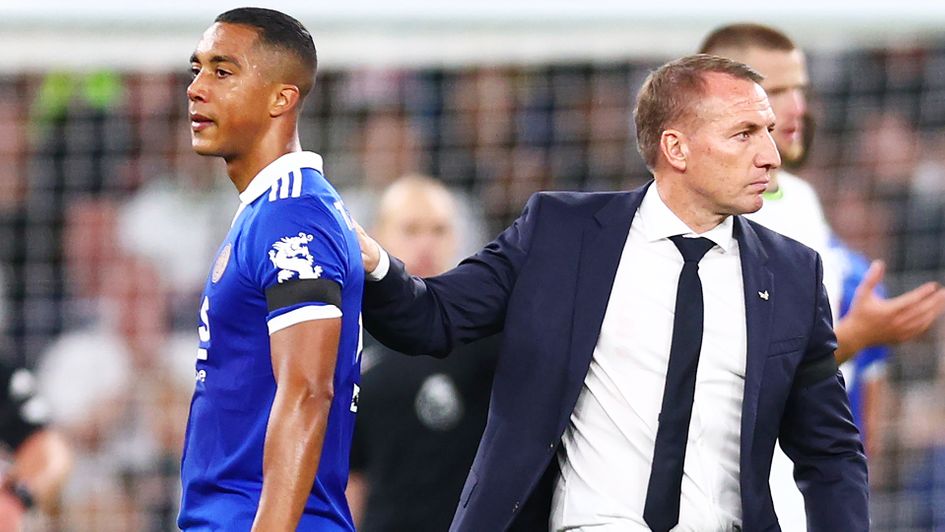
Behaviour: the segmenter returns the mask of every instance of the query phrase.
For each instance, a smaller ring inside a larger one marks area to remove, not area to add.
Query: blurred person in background
[[[907,457],[906,466],[901,473],[904,493],[909,504],[903,505],[900,517],[895,524],[901,527],[910,526],[917,530],[940,532],[945,529],[945,400],[945,364],[939,367],[939,375],[935,382],[909,385],[902,395],[901,417],[902,423],[902,443]]]
[[[167,120],[173,142],[168,142],[162,157],[152,166],[153,172],[118,208],[116,214],[116,238],[121,247],[133,255],[145,258],[157,267],[163,286],[167,289],[174,329],[185,329],[192,335],[194,301],[198,300],[206,278],[206,267],[214,258],[215,249],[228,230],[238,199],[233,197],[232,184],[213,159],[195,157],[190,146],[189,117],[180,113],[180,102],[175,100],[175,104],[165,103],[150,111],[155,117],[174,116],[174,120]],[[179,86],[168,84],[167,90],[179,99]]]
[[[923,138],[915,122],[909,119],[903,111],[886,109],[864,113],[857,122],[856,135],[850,163],[858,178],[868,184],[862,193],[869,204],[869,215],[878,222],[858,225],[856,234],[879,249],[884,256],[890,257],[889,271],[903,283],[910,282],[915,278],[939,274],[945,269],[945,247],[943,243],[945,220],[945,180],[943,174],[941,145],[936,145]]]
[[[83,270],[71,262],[87,262],[87,271],[97,271],[103,280],[96,297],[87,304],[95,308],[94,319],[58,337],[43,354],[37,369],[38,386],[48,403],[52,419],[75,448],[75,473],[64,487],[60,520],[76,531],[128,531],[157,532],[173,527],[179,499],[178,471],[188,395],[193,386],[193,335],[170,330],[169,295],[155,265],[114,245],[114,227],[110,226],[99,235],[112,243],[109,257],[69,253],[67,271],[77,274]]]
[[[10,308],[8,327],[16,357],[26,361],[46,348],[52,338],[83,319],[82,309],[73,308],[73,294],[68,291],[64,266],[65,228],[74,221],[67,218],[74,213],[73,206],[77,199],[86,204],[106,199],[115,193],[126,191],[131,184],[121,168],[131,156],[130,135],[121,127],[124,89],[121,77],[109,70],[79,74],[51,72],[45,74],[31,92],[32,102],[23,102],[30,112],[20,112],[16,126],[10,131],[14,137],[22,133],[27,135],[15,149],[25,149],[29,155],[21,164],[4,167],[2,181],[19,172],[12,187],[1,185],[14,193],[0,202],[0,224],[6,231],[0,241],[0,261],[9,266],[8,293]],[[13,205],[2,205],[10,199],[15,200]]]
[[[0,361],[0,531],[15,532],[23,527],[25,514],[34,508],[49,512],[57,506],[60,490],[70,471],[72,462],[72,451],[60,433],[48,424],[49,409],[44,400],[38,395],[34,376],[26,369],[13,367]]]
[[[347,209],[324,175],[320,155],[302,150],[297,126],[304,100],[314,85],[317,61],[313,37],[299,21],[281,12],[260,8],[238,8],[219,15],[204,33],[191,56],[192,81],[187,89],[193,149],[198,155],[223,158],[228,176],[239,193],[240,205],[208,275],[199,307],[196,382],[187,425],[181,471],[182,495],[178,526],[185,530],[285,530],[354,531],[344,494],[358,395],[361,342],[360,310],[364,279],[358,244]]]
[[[357,156],[357,174],[362,177],[358,183],[350,183],[340,190],[346,205],[354,217],[361,223],[366,223],[376,212],[381,192],[400,176],[418,172],[421,164],[421,132],[413,125],[399,108],[385,106],[378,108],[369,107],[359,112],[362,117],[362,125],[353,142]],[[394,86],[384,86],[389,90],[394,90]]]
[[[838,341],[836,356],[843,372],[855,420],[863,433],[867,451],[878,454],[883,437],[878,433],[886,399],[885,362],[888,356],[887,344],[907,341],[924,333],[945,308],[945,291],[935,282],[926,283],[896,298],[885,299],[881,282],[886,267],[880,260],[870,263],[839,240],[828,225],[816,192],[807,182],[783,169],[772,172],[763,207],[747,217],[811,247],[820,253],[824,262],[824,281],[832,307],[837,316],[835,330]],[[733,24],[716,29],[707,36],[699,52],[728,57],[747,64],[766,77],[762,82],[776,116],[776,125],[773,135],[785,168],[794,169],[804,161],[812,134],[813,121],[809,119],[807,98],[809,87],[805,56],[792,40],[779,30],[758,24]],[[786,456],[777,449],[771,484],[777,511],[785,530],[805,530],[802,497],[791,477],[791,466]]]
[[[26,196],[27,187],[25,173],[21,171],[22,163],[26,158],[27,135],[22,116],[22,106],[17,103],[17,93],[11,86],[0,83],[0,131],[6,132],[0,136],[0,359],[14,360],[21,356],[22,352],[17,352],[10,325],[13,317],[11,312],[17,307],[11,299],[11,293],[19,288],[12,285],[12,273],[16,269],[14,248],[18,247],[16,227],[22,218],[21,208]]]
[[[493,373],[498,350],[498,337],[491,337],[459,348],[445,360],[423,357],[408,357],[387,348],[367,335],[362,360],[361,392],[351,460],[351,473],[347,492],[358,529],[367,532],[397,531],[440,532],[448,529],[486,421]],[[460,219],[462,211],[455,196],[440,182],[424,175],[408,175],[393,182],[382,194],[373,228],[379,242],[418,275],[431,277],[445,271],[456,262],[461,241],[471,238]]]

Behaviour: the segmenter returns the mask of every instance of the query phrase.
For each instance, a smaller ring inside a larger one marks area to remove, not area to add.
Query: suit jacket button
[[[516,501],[512,509],[513,513],[517,511],[518,510],[520,506],[520,502]]]

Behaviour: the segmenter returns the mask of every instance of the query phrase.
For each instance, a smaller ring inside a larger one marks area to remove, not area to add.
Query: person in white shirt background
[[[804,52],[782,31],[760,24],[743,23],[723,26],[712,31],[702,43],[698,52],[727,57],[747,64],[766,77],[762,82],[776,116],[776,125],[773,133],[782,161],[782,168],[772,172],[763,207],[746,217],[807,245],[820,253],[824,263],[824,280],[833,313],[838,344],[836,358],[843,371],[848,391],[854,386],[862,386],[866,396],[861,402],[872,410],[854,413],[869,452],[881,439],[870,435],[870,428],[861,421],[873,417],[882,406],[885,394],[884,356],[870,357],[868,367],[861,367],[852,359],[867,350],[882,350],[881,346],[910,340],[925,332],[945,308],[945,290],[935,282],[929,282],[895,298],[886,299],[882,296],[881,283],[885,269],[883,261],[873,260],[853,294],[844,285],[850,286],[850,277],[862,273],[853,267],[861,259],[842,244],[830,228],[815,189],[802,179],[783,169],[799,167],[807,155],[806,142],[811,134],[808,101],[809,79]],[[806,531],[802,496],[792,479],[792,463],[777,447],[772,470],[771,487],[777,513],[783,529],[787,531]]]

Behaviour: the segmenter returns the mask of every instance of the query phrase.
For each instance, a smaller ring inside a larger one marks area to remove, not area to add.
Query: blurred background
[[[663,3],[479,1],[462,3],[372,0],[331,5],[298,1],[256,3],[295,15],[313,32],[320,59],[318,80],[300,125],[303,146],[324,156],[326,172],[358,219],[369,227],[378,192],[397,177],[416,172],[432,175],[463,195],[479,229],[468,233],[464,249],[473,250],[515,218],[532,192],[550,189],[609,190],[637,187],[649,178],[637,151],[631,113],[636,90],[649,70],[671,58],[693,52],[708,31],[727,21],[765,22],[786,31],[808,53],[816,133],[807,163],[795,172],[815,185],[835,232],[854,249],[888,263],[887,291],[895,295],[928,280],[945,280],[945,3],[928,1],[835,3],[804,1],[762,6],[741,2]],[[31,516],[28,530],[83,531],[174,530],[178,492],[178,461],[193,381],[197,302],[214,253],[239,201],[220,161],[199,158],[190,151],[185,91],[192,48],[216,14],[240,4],[173,0],[156,3],[33,0],[0,5],[0,357],[35,370],[56,422],[75,448],[76,466],[55,513]],[[875,530],[942,530],[945,525],[945,331],[939,323],[924,338],[897,347],[885,366],[890,399],[878,414],[870,460]]]

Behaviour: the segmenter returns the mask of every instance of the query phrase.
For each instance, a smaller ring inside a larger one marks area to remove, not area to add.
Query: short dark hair
[[[705,39],[699,49],[699,53],[720,55],[720,51],[735,49],[736,50],[743,50],[753,47],[769,50],[773,50],[789,52],[797,48],[796,44],[786,34],[772,27],[755,23],[738,23],[720,27],[710,33]]]
[[[296,19],[284,13],[272,9],[252,7],[243,7],[227,11],[217,16],[214,22],[249,26],[257,30],[259,43],[291,54],[297,61],[303,76],[299,86],[302,97],[306,96],[313,85],[317,67],[317,54],[313,39],[309,31]]]
[[[648,167],[653,170],[656,164],[662,132],[673,123],[687,116],[705,93],[705,73],[718,73],[760,84],[764,77],[746,65],[730,59],[704,54],[698,54],[681,58],[665,64],[649,74],[645,80],[638,94],[634,111],[638,149]]]

